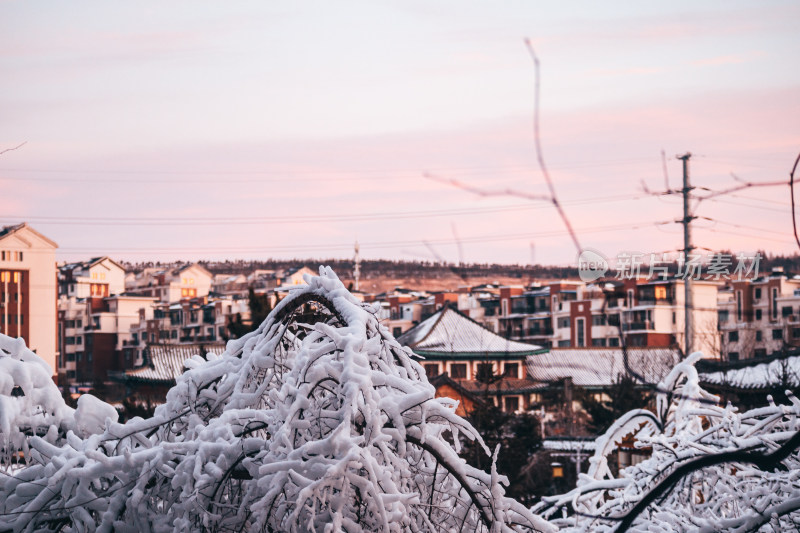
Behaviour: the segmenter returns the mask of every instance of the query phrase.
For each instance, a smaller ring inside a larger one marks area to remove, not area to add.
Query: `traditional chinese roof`
[[[151,345],[147,347],[148,364],[142,367],[126,371],[123,378],[127,381],[144,382],[155,384],[174,385],[178,377],[186,371],[185,362],[195,356],[210,352],[219,355],[225,350],[224,344],[216,343],[214,344],[181,344],[171,345],[167,344]]]
[[[396,339],[415,353],[429,359],[469,359],[486,358],[497,359],[520,358],[546,351],[542,347],[503,338],[455,309],[446,305],[441,309]]]
[[[622,348],[598,348],[575,348],[553,349],[550,352],[531,356],[527,358],[528,375],[535,381],[545,384],[570,378],[576,386],[591,388],[607,387],[617,382],[620,377],[627,374]],[[655,384],[662,380],[680,360],[680,352],[675,348],[631,347],[627,349],[629,367],[645,379],[647,384]]]
[[[555,451],[574,452],[578,451],[590,453],[594,452],[596,445],[596,441],[594,438],[590,439],[573,438],[562,438],[553,437],[542,440],[542,448],[549,451]]]
[[[778,358],[768,361],[759,362],[755,361],[745,363],[736,367],[714,371],[700,372],[700,379],[701,385],[713,389],[758,390],[782,387],[794,389],[800,386],[800,355],[793,355],[788,357]]]

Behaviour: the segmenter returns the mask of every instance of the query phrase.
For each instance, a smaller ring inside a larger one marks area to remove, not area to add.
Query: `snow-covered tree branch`
[[[459,435],[482,442],[472,426],[456,414],[454,401],[436,397],[421,368],[378,322],[370,307],[356,300],[328,268],[318,277],[312,277],[278,305],[256,331],[229,343],[224,354],[206,361],[197,356],[150,420],[135,419],[120,425],[108,406],[93,398],[82,399],[75,413],[65,406],[45,369],[21,343],[3,337],[1,364],[14,370],[0,384],[0,435],[4,451],[0,484],[0,531],[355,531],[551,531],[550,525],[504,494],[504,477],[470,467],[458,455]],[[12,395],[17,386],[25,396]]]

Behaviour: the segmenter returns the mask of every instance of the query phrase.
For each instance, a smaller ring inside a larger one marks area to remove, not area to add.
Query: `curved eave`
[[[531,355],[536,355],[549,352],[548,348],[541,348],[527,351],[515,352],[489,352],[485,351],[479,352],[444,352],[432,350],[416,350],[412,348],[412,351],[417,355],[424,357],[428,360],[434,359],[453,360],[469,359],[470,360],[497,359],[515,359],[524,358]]]
[[[175,379],[159,379],[141,376],[131,375],[126,374],[122,379],[123,381],[128,382],[132,382],[149,384],[154,385],[162,385],[173,386],[177,383]]]

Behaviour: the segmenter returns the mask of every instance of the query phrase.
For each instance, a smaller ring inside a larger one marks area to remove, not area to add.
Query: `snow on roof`
[[[700,374],[700,382],[704,385],[712,385],[723,386],[741,389],[764,389],[782,386],[793,388],[800,386],[800,356],[793,356],[745,367],[713,372],[704,372]]]
[[[554,349],[549,352],[527,357],[528,372],[532,379],[544,383],[557,381],[570,377],[575,385],[585,387],[605,387],[616,383],[619,377],[627,373],[621,348],[572,348],[568,349]],[[680,360],[680,352],[671,348],[649,348],[631,347],[627,349],[630,368],[645,378],[648,384],[658,383]]]
[[[48,244],[55,248],[59,247],[55,242],[40,233],[32,228],[26,223],[25,222],[15,225],[11,225],[0,228],[0,239],[2,239],[24,229],[26,229],[35,235],[43,240]]]
[[[531,355],[542,350],[540,346],[509,340],[498,335],[456,310],[445,305],[441,310],[400,336],[398,341],[412,349],[417,354],[428,356],[447,356],[452,357],[481,355],[497,357],[520,356]]]
[[[147,346],[149,364],[142,367],[126,371],[125,378],[129,380],[144,381],[173,384],[186,370],[185,362],[197,355],[202,355],[205,351],[218,355],[224,352],[225,344],[184,344],[182,345],[151,345]]]
[[[596,447],[596,440],[568,439],[544,439],[541,444],[545,450],[554,451],[573,451],[593,452]]]

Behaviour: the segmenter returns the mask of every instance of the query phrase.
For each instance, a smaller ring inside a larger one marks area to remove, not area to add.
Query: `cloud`
[[[735,64],[739,64],[749,62],[766,55],[763,51],[753,51],[753,52],[742,54],[729,54],[712,57],[694,61],[690,63],[693,66],[703,67],[708,66],[715,66]]]
[[[605,77],[637,76],[665,73],[665,69],[660,67],[659,67],[632,67],[634,68],[611,69],[592,69],[589,73],[596,76]]]

